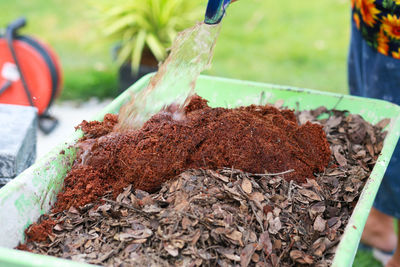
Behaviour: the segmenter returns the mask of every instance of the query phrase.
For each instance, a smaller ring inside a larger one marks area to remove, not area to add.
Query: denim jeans
[[[351,95],[387,100],[396,104],[400,104],[400,60],[379,53],[365,42],[353,21],[351,32],[351,39],[348,60],[348,82]],[[374,207],[380,211],[386,214],[400,219],[400,150],[399,145],[397,145],[386,172],[374,203]]]

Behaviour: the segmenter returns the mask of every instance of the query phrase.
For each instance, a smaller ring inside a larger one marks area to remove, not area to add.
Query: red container
[[[43,114],[51,104],[56,97],[60,94],[62,87],[62,76],[60,63],[56,55],[49,46],[33,38],[25,36],[19,36],[13,40],[13,46],[23,75],[28,86],[34,106],[37,107],[39,114]],[[11,84],[5,91],[0,94],[0,103],[10,104],[25,105],[29,106],[30,102],[25,91],[11,53],[5,38],[0,35],[0,87],[9,80]],[[12,79],[10,80],[10,71]]]

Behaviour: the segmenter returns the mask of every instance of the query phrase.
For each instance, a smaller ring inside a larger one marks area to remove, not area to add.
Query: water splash
[[[202,71],[210,67],[214,49],[221,28],[221,24],[213,25],[208,25],[203,23],[199,23],[193,27],[179,33],[172,46],[171,51],[168,57],[160,67],[157,73],[152,77],[148,86],[143,90],[133,96],[131,101],[122,107],[119,114],[119,122],[116,127],[117,131],[123,131],[140,128],[150,117],[161,110],[168,104],[174,104],[178,105],[178,114],[173,115],[181,119],[180,113],[193,94],[197,78]]]

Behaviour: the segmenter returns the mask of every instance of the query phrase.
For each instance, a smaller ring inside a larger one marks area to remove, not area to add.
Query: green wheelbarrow
[[[382,152],[365,186],[344,233],[335,255],[333,266],[341,267],[352,265],[366,220],[379,186],[399,137],[400,129],[400,107],[385,101],[315,91],[311,90],[285,87],[281,86],[206,76],[200,76],[197,82],[196,93],[207,99],[211,106],[233,107],[252,104],[273,103],[279,100],[283,100],[286,107],[295,108],[298,102],[300,110],[316,108],[324,104],[328,109],[334,107],[340,110],[347,110],[353,113],[362,115],[365,119],[372,123],[376,123],[384,118],[391,118],[391,123],[386,127],[388,132]],[[37,220],[41,214],[48,212],[56,199],[56,195],[62,187],[64,177],[70,168],[76,155],[76,149],[70,146],[82,136],[82,132],[77,131],[67,140],[58,146],[0,190],[0,266],[86,266],[84,264],[42,255],[38,255],[11,249],[24,239],[24,229]],[[92,120],[101,120],[106,113],[118,113],[120,107],[130,99],[132,93],[144,89],[152,76],[148,75],[137,82],[128,90],[118,97]]]

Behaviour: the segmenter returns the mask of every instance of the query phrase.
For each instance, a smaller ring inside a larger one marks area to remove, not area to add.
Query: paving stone
[[[4,180],[3,178],[13,178],[34,163],[36,156],[36,134],[38,121],[36,108],[25,106],[21,106],[4,104],[0,104],[0,177]]]

